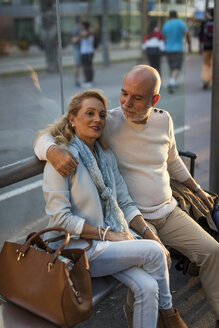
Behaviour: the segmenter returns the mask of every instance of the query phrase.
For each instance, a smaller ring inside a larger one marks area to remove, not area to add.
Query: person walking
[[[213,43],[214,21],[214,9],[212,8],[208,8],[206,12],[206,19],[201,25],[199,36],[200,55],[201,54],[203,54],[202,75],[201,74],[202,80],[202,87],[205,91],[208,87],[212,87],[212,76],[213,54]]]
[[[90,24],[88,21],[83,21],[82,24],[82,30],[80,36],[80,48],[81,60],[83,69],[84,77],[84,83],[82,83],[82,87],[85,88],[90,88],[92,87],[94,74],[93,67],[94,46],[94,31],[91,29]]]
[[[147,33],[146,34],[143,41],[142,48],[146,53],[150,66],[154,67],[161,75],[161,71],[160,66],[162,52],[164,51],[164,40],[161,32],[157,25],[157,20],[153,18],[150,22]]]
[[[167,58],[169,69],[169,77],[168,90],[172,94],[177,86],[177,79],[181,69],[183,62],[183,53],[184,49],[183,44],[184,37],[186,34],[186,25],[184,21],[178,18],[178,14],[175,10],[171,10],[169,14],[169,19],[163,26],[162,30],[162,34],[165,40],[165,51]],[[189,34],[187,34],[187,40],[189,40]]]

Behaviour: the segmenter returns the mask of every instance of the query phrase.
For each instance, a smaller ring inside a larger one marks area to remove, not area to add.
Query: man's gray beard
[[[148,109],[143,118],[143,115],[140,119],[140,117],[136,118],[138,117],[134,118],[129,118],[128,116],[128,119],[123,111],[122,107],[121,110],[122,108],[122,113],[125,119],[126,120],[130,122],[137,123],[145,120],[147,116],[147,115],[149,111],[149,116],[152,108],[152,107]],[[133,113],[136,111],[132,111]]]

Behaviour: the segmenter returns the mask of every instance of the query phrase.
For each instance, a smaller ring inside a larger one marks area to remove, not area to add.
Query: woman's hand
[[[134,240],[134,238],[130,232],[118,232],[108,231],[106,235],[106,240],[113,241],[111,242],[116,241],[121,241],[130,240]]]
[[[83,230],[80,236],[85,239],[103,240],[100,235],[99,232],[99,228],[95,226],[93,226],[85,222],[83,228]],[[129,232],[114,232],[108,229],[105,235],[104,241],[107,240],[112,241],[116,241],[133,240],[134,239],[131,233]],[[102,230],[104,231],[101,233],[102,237],[105,230]]]

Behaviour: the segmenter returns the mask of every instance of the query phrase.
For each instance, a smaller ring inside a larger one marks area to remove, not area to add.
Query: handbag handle
[[[60,247],[58,247],[54,254],[51,254],[51,258],[48,264],[48,271],[50,271],[50,269],[54,263],[56,259],[61,253],[62,251],[69,242],[70,240],[70,236],[69,232],[65,229],[60,227],[52,227],[40,231],[34,234],[17,250],[18,256],[17,260],[19,261],[22,255],[23,258],[33,242],[34,239],[42,234],[48,232],[56,230],[54,231],[64,232],[65,234],[64,240]]]
[[[63,239],[64,238],[63,234],[62,236],[59,236],[55,237],[45,240],[44,241],[44,242],[47,246],[49,243],[59,241]],[[91,240],[90,239],[80,238],[80,239],[85,241],[90,245],[88,246],[84,249],[84,251],[88,251],[92,246],[93,245]]]

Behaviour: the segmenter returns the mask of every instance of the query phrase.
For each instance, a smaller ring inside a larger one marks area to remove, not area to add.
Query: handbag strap
[[[59,255],[60,255],[62,251],[70,241],[70,235],[68,231],[66,229],[58,227],[53,227],[45,229],[33,234],[17,251],[19,253],[18,258],[19,260],[21,256],[25,256],[25,254],[33,243],[35,239],[42,234],[48,232],[56,230],[54,231],[64,232],[65,235],[60,237],[64,238],[64,240],[60,247],[58,247],[54,254],[51,254],[51,258],[50,263],[53,264],[58,256]]]
[[[83,239],[90,245],[88,246],[84,249],[86,252],[92,247],[92,240],[87,239]]]

